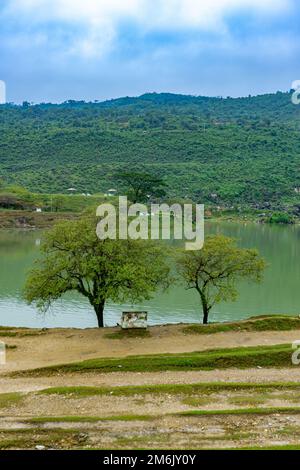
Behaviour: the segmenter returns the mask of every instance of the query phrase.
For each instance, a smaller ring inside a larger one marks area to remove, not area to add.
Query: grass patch
[[[291,317],[280,315],[274,315],[272,316],[267,316],[253,317],[247,320],[238,322],[222,323],[203,325],[198,324],[186,326],[182,331],[187,334],[212,334],[220,332],[239,331],[245,331],[249,332],[254,331],[288,331],[300,329],[300,318],[296,317]]]
[[[216,399],[214,399],[208,396],[201,396],[199,397],[190,396],[186,397],[181,401],[183,405],[184,404],[190,406],[198,407],[206,405],[216,401]]]
[[[194,370],[209,370],[233,368],[240,368],[238,369],[261,367],[292,367],[291,360],[292,349],[290,344],[282,344],[284,345],[247,347],[235,348],[219,349],[201,352],[174,354],[146,355],[147,356],[130,356],[123,358],[111,358],[91,359],[80,362],[47,367],[28,371],[24,371],[11,374],[13,376],[45,376],[57,373],[92,372],[101,372],[105,373],[121,371],[126,372],[151,372],[171,370],[177,371]]]
[[[1,329],[0,333],[0,337],[17,337],[18,335],[18,333],[9,331],[5,331],[7,330],[3,331]]]
[[[106,421],[151,421],[157,418],[156,416],[150,415],[113,415],[105,417],[87,416],[73,416],[51,417],[42,417],[32,418],[24,422],[34,424],[53,423],[92,423]]]
[[[18,438],[19,437],[12,439],[5,439],[0,441],[0,450],[16,449],[21,448],[21,449],[29,447],[28,446],[28,441],[26,438],[22,437]]]
[[[7,330],[4,329],[3,331],[1,328],[0,333],[0,337],[11,337],[16,338],[16,337],[20,338],[27,337],[39,336],[44,334],[47,333],[43,331],[29,332],[19,332]]]
[[[0,394],[0,409],[3,408],[8,408],[12,406],[20,404],[23,398],[23,395],[20,393],[15,392],[17,393],[8,393]]]
[[[265,403],[270,397],[267,393],[262,395],[256,394],[258,395],[238,396],[234,397],[230,397],[228,400],[231,404],[240,406],[247,405],[257,405]]]
[[[13,449],[33,449],[37,445],[43,445],[50,448],[56,447],[57,448],[70,448],[78,446],[80,444],[78,430],[76,429],[60,429],[58,428],[54,430],[44,429],[38,428],[40,429],[30,429],[6,430],[0,432],[0,450]]]
[[[267,408],[243,408],[239,409],[217,410],[192,410],[176,413],[177,416],[200,416],[213,415],[211,416],[220,415],[258,415],[281,414],[300,414],[300,407],[295,408],[293,407],[269,407]]]
[[[298,393],[288,394],[290,393],[282,393],[275,396],[273,397],[276,399],[284,400],[285,401],[289,401],[295,403],[296,403],[300,402],[300,394]]]
[[[116,331],[115,332],[104,335],[105,338],[110,339],[116,339],[123,340],[121,339],[140,338],[146,338],[151,337],[150,331],[146,329],[133,329],[123,330],[124,329]]]
[[[123,396],[129,396],[153,394],[186,395],[194,395],[199,394],[206,395],[219,392],[238,392],[242,391],[255,392],[269,392],[285,390],[300,390],[300,382],[289,382],[259,383],[228,383],[218,382],[206,383],[187,384],[162,384],[152,385],[130,386],[102,387],[81,386],[71,387],[53,387],[42,390],[36,393],[44,395],[50,395],[55,394],[67,396],[71,398],[77,398],[100,395]]]

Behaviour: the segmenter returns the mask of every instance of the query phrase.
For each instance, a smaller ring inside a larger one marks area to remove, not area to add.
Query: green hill
[[[249,205],[260,208],[283,208],[299,205],[299,195],[294,189],[300,187],[300,107],[291,104],[291,93],[279,93],[236,99],[209,98],[167,94],[146,94],[137,98],[122,98],[101,103],[90,103],[70,101],[61,104],[17,105],[0,105],[0,176],[9,184],[19,184],[34,192],[66,192],[67,188],[74,187],[81,192],[103,192],[112,187],[122,190],[113,179],[116,170],[132,169],[153,172],[164,177],[169,185],[168,192],[170,197],[188,197],[202,202],[228,206],[233,205]]]

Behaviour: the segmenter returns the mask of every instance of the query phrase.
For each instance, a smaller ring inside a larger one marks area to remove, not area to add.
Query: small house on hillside
[[[109,189],[107,192],[107,196],[116,196],[117,192],[117,190],[112,188],[113,189]]]

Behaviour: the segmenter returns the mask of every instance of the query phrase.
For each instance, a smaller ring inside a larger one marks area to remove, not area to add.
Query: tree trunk
[[[98,323],[98,327],[100,328],[104,327],[104,310],[105,302],[100,303],[102,304],[97,304],[93,305],[97,318]]]
[[[208,317],[209,311],[206,305],[205,308],[203,305],[203,324],[208,324]]]
[[[203,312],[203,324],[208,324],[208,320],[209,310],[210,310],[208,305],[206,297],[204,292],[199,290],[198,292],[199,292],[201,299],[202,306]]]

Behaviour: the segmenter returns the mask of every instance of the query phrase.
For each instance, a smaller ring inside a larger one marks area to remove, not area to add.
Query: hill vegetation
[[[60,104],[47,104],[31,105],[26,102],[21,106],[11,104],[0,106],[0,175],[8,185],[20,185],[35,193],[67,193],[67,188],[74,187],[80,193],[104,193],[110,188],[124,189],[116,177],[117,172],[132,170],[152,173],[166,180],[168,197],[189,198],[201,202],[227,207],[247,206],[259,209],[289,210],[297,215],[300,210],[299,202],[300,174],[299,169],[300,141],[299,136],[300,108],[291,103],[291,93],[279,93],[236,99],[211,98],[166,94],[147,94],[137,98],[122,98],[101,103],[90,103],[70,101]]]

